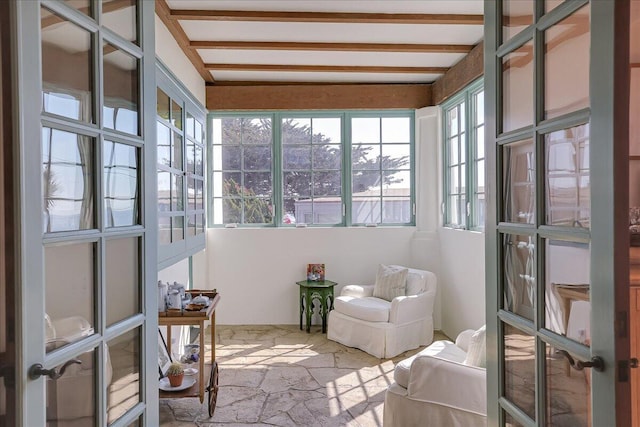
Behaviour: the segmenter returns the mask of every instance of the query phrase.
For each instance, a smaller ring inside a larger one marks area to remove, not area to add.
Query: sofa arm
[[[431,317],[433,313],[433,308],[435,296],[435,292],[426,292],[418,295],[402,296],[394,298],[391,303],[389,323],[402,324],[406,323],[427,317]]]
[[[444,405],[486,416],[486,369],[471,366],[445,359],[424,355],[418,355],[413,362],[410,369],[410,376],[408,384],[408,397],[412,399]]]
[[[359,298],[365,297],[369,297],[373,296],[374,285],[346,285],[342,290],[340,296],[349,296]]]
[[[476,330],[468,329],[461,332],[458,335],[455,342],[456,346],[460,348],[464,351],[467,352],[471,339],[472,335],[476,332],[474,331]]]

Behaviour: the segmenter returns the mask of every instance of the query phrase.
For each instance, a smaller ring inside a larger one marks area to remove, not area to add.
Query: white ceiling
[[[261,82],[333,82],[430,83],[440,77],[446,69],[458,62],[467,53],[429,52],[358,51],[356,47],[349,51],[329,50],[296,50],[259,49],[250,46],[246,49],[191,46],[201,60],[199,67],[206,63],[215,82],[234,81]],[[483,30],[482,24],[429,24],[365,23],[253,21],[239,19],[194,20],[174,18],[190,41],[277,42],[297,43],[306,42],[324,43],[397,44],[474,45],[482,40]],[[181,0],[165,0],[171,10],[208,10],[229,11],[354,13],[483,15],[483,0],[474,0],[356,1],[322,0],[317,1]],[[243,70],[242,65],[297,66],[416,67],[444,67],[441,71],[384,69],[370,70],[355,69],[350,72],[306,69],[297,71],[285,70],[257,70],[253,67]],[[227,66],[216,68],[216,64],[227,64]]]

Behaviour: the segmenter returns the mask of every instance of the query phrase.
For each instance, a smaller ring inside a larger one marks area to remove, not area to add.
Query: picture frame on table
[[[325,264],[307,264],[307,281],[325,281]]]
[[[158,354],[159,374],[159,378],[165,377],[168,369],[172,362],[171,354],[169,354],[165,339],[161,331],[158,327]]]

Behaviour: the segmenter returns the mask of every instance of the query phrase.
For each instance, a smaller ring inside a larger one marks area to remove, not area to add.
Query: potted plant
[[[172,387],[177,387],[181,385],[183,381],[184,375],[184,370],[181,364],[177,362],[173,362],[169,367],[166,374]]]

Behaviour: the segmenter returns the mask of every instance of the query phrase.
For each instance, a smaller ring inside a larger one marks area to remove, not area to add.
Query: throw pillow
[[[484,325],[475,332],[471,337],[466,357],[463,364],[482,368],[486,368],[486,325]]]
[[[388,266],[380,264],[378,270],[374,287],[373,296],[379,298],[389,301],[392,301],[395,297],[405,295],[406,289],[406,281],[408,270],[407,268],[396,266]]]

